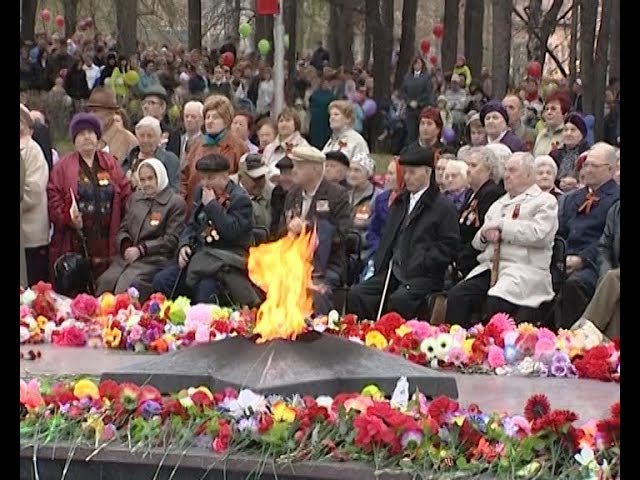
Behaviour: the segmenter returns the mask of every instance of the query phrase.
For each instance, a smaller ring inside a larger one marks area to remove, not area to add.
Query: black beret
[[[347,167],[349,167],[350,163],[348,157],[342,152],[338,150],[333,150],[335,151],[330,151],[325,153],[326,160],[332,160],[341,163]]]
[[[293,167],[293,162],[291,158],[287,156],[285,156],[279,160],[275,165],[279,170],[283,170],[292,169]]]
[[[433,151],[430,147],[415,146],[400,154],[399,162],[401,166],[425,166],[433,168],[434,166],[434,156]]]
[[[210,172],[214,173],[219,172],[228,172],[230,169],[230,164],[228,159],[224,156],[219,154],[214,153],[203,156],[199,159],[196,164],[196,170],[200,172]]]

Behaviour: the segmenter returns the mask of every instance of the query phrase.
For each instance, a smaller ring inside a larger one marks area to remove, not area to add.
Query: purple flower
[[[548,368],[545,364],[541,364],[538,372],[541,377],[547,377],[549,376],[549,372]]]
[[[128,295],[132,298],[136,299],[139,298],[139,292],[136,288],[132,286],[127,291]]]
[[[160,306],[159,302],[155,301],[150,302],[149,307],[149,311],[150,315],[157,315],[160,311]]]
[[[552,359],[552,363],[555,364],[560,363],[565,364],[570,363],[570,360],[567,354],[563,352],[557,352],[553,355]]]
[[[483,433],[485,433],[486,429],[486,425],[488,418],[489,418],[487,414],[470,414],[469,419],[472,423],[476,425],[479,430]]]
[[[142,416],[146,419],[150,418],[161,413],[162,407],[158,402],[151,400],[144,400],[141,405],[141,410]]]
[[[407,448],[407,447],[411,442],[415,442],[415,445],[418,446],[422,443],[423,435],[421,431],[417,430],[408,430],[402,435],[401,440],[401,444],[403,448]]]
[[[65,403],[60,406],[60,413],[65,414],[69,411],[71,404],[69,403]]]
[[[86,409],[90,407],[91,405],[91,398],[87,397],[85,397],[79,400],[79,407],[83,409]]]
[[[566,364],[562,363],[553,363],[551,367],[551,374],[556,377],[562,377],[566,376],[567,371],[567,367]]]
[[[258,424],[255,418],[253,417],[249,417],[251,418],[243,418],[238,421],[237,426],[238,430],[241,432],[248,429],[252,432],[257,432],[258,430]]]

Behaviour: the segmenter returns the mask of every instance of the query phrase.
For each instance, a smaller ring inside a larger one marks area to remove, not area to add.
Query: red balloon
[[[220,59],[220,63],[225,66],[232,68],[235,62],[235,58],[232,52],[226,52],[221,55]]]
[[[532,61],[528,63],[527,71],[528,75],[533,78],[540,78],[542,74],[542,65],[537,61]]]
[[[438,63],[438,57],[435,55],[431,55],[429,58],[430,63],[434,66],[436,66]]]
[[[430,43],[428,39],[423,39],[420,45],[420,48],[423,54],[425,54],[429,52],[430,48]]]
[[[444,31],[444,26],[440,23],[439,23],[434,26],[432,31],[434,36],[439,39],[441,39],[443,37]]]
[[[50,10],[46,9],[43,9],[41,13],[41,18],[45,23],[49,23],[51,19],[51,14]]]
[[[58,28],[63,28],[65,24],[64,17],[61,15],[57,15],[55,19],[55,23]]]

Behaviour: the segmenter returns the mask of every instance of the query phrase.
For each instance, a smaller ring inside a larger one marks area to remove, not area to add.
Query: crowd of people
[[[23,285],[51,280],[62,294],[124,292],[133,285],[144,300],[157,291],[169,297],[185,294],[195,302],[217,302],[258,306],[265,296],[248,278],[247,259],[249,246],[315,227],[318,235],[311,288],[316,316],[338,307],[366,319],[394,310],[406,318],[433,318],[433,300],[444,300],[446,323],[468,326],[502,311],[522,320],[556,328],[587,328],[591,335],[612,337],[619,334],[619,183],[620,179],[619,84],[614,78],[606,93],[605,138],[594,140],[593,116],[581,112],[581,82],[568,87],[561,82],[542,84],[530,77],[501,99],[491,99],[486,74],[476,81],[461,55],[453,71],[444,74],[417,56],[400,88],[378,106],[372,98],[373,79],[363,64],[350,71],[329,68],[329,54],[320,44],[312,56],[297,63],[292,102],[279,112],[273,111],[274,88],[270,66],[251,56],[236,58],[236,47],[227,41],[217,52],[141,45],[133,57],[118,56],[113,39],[99,35],[89,39],[78,33],[68,40],[43,36],[21,47],[21,217],[24,258]],[[46,100],[49,95],[69,97],[71,154],[60,155],[52,145]],[[389,148],[394,154],[383,175],[370,152],[375,147]],[[385,130],[373,132],[373,118],[381,119]],[[338,302],[340,288],[349,289],[344,302]],[[233,52],[234,64],[229,66],[225,52]]]

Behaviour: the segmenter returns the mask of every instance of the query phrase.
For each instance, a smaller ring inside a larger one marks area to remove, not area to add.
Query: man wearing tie
[[[426,295],[443,289],[445,270],[455,260],[459,246],[459,229],[456,210],[452,202],[441,194],[435,180],[433,151],[429,148],[416,146],[401,154],[399,162],[402,167],[406,189],[400,193],[390,208],[387,223],[374,260],[374,275],[366,281],[355,286],[349,292],[347,302],[349,312],[357,315],[361,319],[375,319],[381,302],[383,306],[382,312],[395,311],[408,320],[414,318],[426,301]]]

